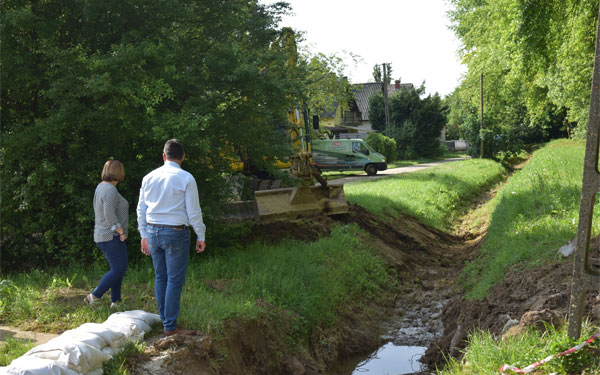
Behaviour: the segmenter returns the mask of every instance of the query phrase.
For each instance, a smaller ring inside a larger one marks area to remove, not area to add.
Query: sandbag
[[[83,373],[102,367],[102,364],[112,358],[110,355],[92,346],[82,342],[74,341],[70,338],[61,335],[51,340],[46,343],[33,348],[24,355],[24,357],[33,357],[47,359],[56,361],[59,365]]]
[[[81,375],[81,373],[59,364],[54,360],[32,357],[27,357],[23,356],[14,360],[13,360],[9,366],[4,368],[6,371],[2,374],[13,375]]]
[[[0,374],[20,375],[103,375],[102,364],[112,358],[112,355],[121,351],[128,342],[142,340],[146,332],[151,332],[151,326],[157,325],[161,323],[160,317],[156,314],[149,313],[142,310],[132,310],[134,311],[119,312],[112,314],[103,324],[91,323],[86,323],[75,329],[67,331],[46,343],[33,348],[22,356],[16,359],[7,367],[0,367]]]
[[[109,346],[113,348],[125,346],[128,341],[124,333],[112,330],[103,324],[95,323],[85,323],[76,329],[95,334],[95,335],[102,337],[106,341]]]
[[[158,314],[151,313],[141,310],[131,310],[129,311],[117,312],[108,317],[110,318],[108,319],[120,317],[125,317],[135,319],[140,319],[144,321],[148,326],[153,326],[161,324],[162,322]]]

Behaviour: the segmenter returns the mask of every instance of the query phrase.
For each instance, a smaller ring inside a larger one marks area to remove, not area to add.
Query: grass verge
[[[492,214],[486,238],[477,258],[466,267],[461,276],[462,281],[469,299],[480,299],[485,296],[489,288],[501,281],[506,271],[511,267],[517,265],[525,269],[543,264],[549,261],[559,261],[557,250],[576,236],[585,146],[583,142],[561,140],[550,143],[532,154],[531,159],[522,170],[515,174],[490,203]],[[594,216],[594,231],[598,233],[598,212]]]
[[[491,160],[479,159],[470,159],[446,164],[424,170],[392,176],[382,179],[351,184],[344,186],[345,193],[349,202],[358,204],[376,215],[385,216],[393,216],[395,210],[415,216],[421,221],[436,228],[448,230],[451,226],[453,220],[464,211],[481,192],[503,179],[505,171],[501,165]]]
[[[0,367],[8,365],[12,360],[21,356],[35,346],[33,342],[29,340],[24,340],[16,339],[11,337],[7,337],[5,341],[0,343]]]
[[[501,340],[494,339],[491,334],[479,331],[470,335],[468,347],[462,360],[449,359],[448,364],[444,370],[437,373],[441,375],[459,375],[498,374],[501,366],[506,364],[522,368],[539,361],[551,355],[555,355],[575,346],[593,335],[595,328],[589,324],[584,324],[582,332],[582,339],[574,341],[569,340],[566,330],[566,326],[559,328],[548,326],[546,331],[541,335],[538,331],[532,330],[520,335]],[[600,373],[600,340],[596,340],[592,344],[577,352],[568,356],[556,358],[548,362],[535,371],[536,374],[586,374],[591,375]]]
[[[192,256],[181,302],[179,325],[218,335],[228,318],[252,319],[263,313],[266,306],[274,306],[289,312],[294,324],[291,341],[305,343],[314,327],[329,327],[335,324],[343,309],[369,304],[381,297],[384,292],[395,285],[395,276],[373,252],[358,239],[365,236],[357,226],[347,225],[333,228],[331,235],[311,243],[285,241],[275,246],[257,243],[246,247],[240,245],[210,250],[205,254]],[[76,327],[85,322],[103,322],[113,311],[108,309],[108,301],[105,296],[97,309],[83,305],[82,299],[95,285],[106,270],[106,264],[98,264],[91,267],[77,266],[49,271],[34,270],[28,274],[11,275],[1,286],[0,323],[30,329],[59,332]],[[131,264],[124,279],[122,310],[141,309],[148,311],[156,311],[153,295],[153,270],[150,258],[145,258],[135,264]],[[15,343],[9,345],[5,357],[8,362],[22,354]],[[111,364],[106,373],[119,374],[122,368],[121,362]]]

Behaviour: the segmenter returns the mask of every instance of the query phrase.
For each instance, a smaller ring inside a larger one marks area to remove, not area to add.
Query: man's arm
[[[185,197],[185,203],[188,219],[197,236],[196,249],[198,253],[203,252],[206,246],[205,239],[205,235],[206,227],[203,221],[202,212],[199,201],[197,185],[193,177],[190,175],[190,180],[186,186]]]
[[[147,236],[146,226],[147,228],[146,215],[147,205],[145,201],[144,192],[144,180],[140,191],[138,203],[136,211],[137,212],[138,230],[140,232],[141,240],[141,252],[146,255],[150,255],[147,239],[148,235]]]

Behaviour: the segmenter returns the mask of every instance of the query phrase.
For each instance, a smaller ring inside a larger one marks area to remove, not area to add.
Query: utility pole
[[[598,170],[598,160],[600,153],[600,18],[597,31],[592,82],[589,116],[584,164],[577,239],[574,260],[568,323],[568,337],[574,340],[578,339],[581,333],[581,327],[583,320],[586,295],[590,293],[596,293],[600,284],[600,272],[592,267],[591,257],[591,242],[594,214],[594,208],[600,183],[600,174]]]
[[[387,73],[387,63],[383,63],[383,84],[384,104],[385,112],[386,132],[386,136],[390,137],[391,135],[390,126],[389,111],[388,94]]]
[[[483,73],[481,73],[480,78],[480,108],[481,112],[480,117],[480,158],[484,158],[484,143],[482,129],[483,131],[484,113],[484,105],[483,92],[484,94],[483,87],[483,82],[484,78]]]

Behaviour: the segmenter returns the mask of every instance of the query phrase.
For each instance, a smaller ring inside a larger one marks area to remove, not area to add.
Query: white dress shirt
[[[205,233],[206,227],[203,222],[202,213],[199,201],[197,185],[193,176],[188,172],[182,169],[177,163],[167,160],[162,167],[157,168],[145,176],[142,182],[137,209],[138,229],[142,238],[149,238],[146,229],[148,223],[155,224],[192,226],[199,241],[205,241]]]

